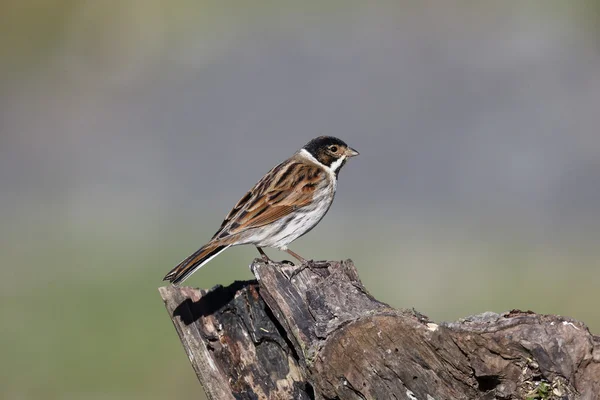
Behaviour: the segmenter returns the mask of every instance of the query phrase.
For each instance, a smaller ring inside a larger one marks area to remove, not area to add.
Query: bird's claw
[[[330,267],[328,262],[316,262],[313,260],[306,260],[300,267],[294,270],[289,278],[290,280],[294,278],[298,274],[306,269],[308,269],[314,272],[314,269],[326,268]]]

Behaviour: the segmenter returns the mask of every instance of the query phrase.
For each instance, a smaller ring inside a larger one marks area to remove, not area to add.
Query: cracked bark
[[[189,358],[209,399],[454,399],[510,399],[541,398],[541,387],[550,391],[546,399],[600,399],[600,337],[593,336],[583,323],[568,318],[514,310],[503,314],[487,313],[469,317],[456,322],[436,324],[414,310],[397,310],[373,298],[363,286],[351,261],[322,263],[321,268],[305,269],[289,280],[290,268],[287,264],[267,263],[257,259],[251,266],[257,280],[216,287],[209,291],[183,287],[163,287],[159,290]]]

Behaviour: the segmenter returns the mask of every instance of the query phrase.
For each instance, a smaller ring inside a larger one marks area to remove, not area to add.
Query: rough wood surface
[[[513,310],[504,314],[486,313],[451,323],[436,324],[414,310],[397,310],[373,298],[363,287],[352,261],[316,263],[293,276],[290,265],[255,260],[251,267],[257,280],[232,284],[207,291],[183,287],[162,287],[160,291],[168,311],[198,377],[210,399],[437,399],[600,399],[600,337],[591,335],[585,324],[568,318]]]

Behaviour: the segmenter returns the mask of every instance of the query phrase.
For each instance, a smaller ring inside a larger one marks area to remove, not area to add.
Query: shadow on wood
[[[290,279],[291,267],[285,264],[269,263],[257,259],[251,266],[257,281],[237,282],[225,288],[220,286],[208,291],[189,288],[163,287],[159,290],[189,358],[210,399],[495,399],[524,399],[528,397],[550,399],[600,399],[600,338],[592,335],[584,324],[568,318],[517,311],[502,314],[486,313],[451,323],[436,324],[413,310],[397,310],[376,300],[365,290],[351,261],[314,263]]]

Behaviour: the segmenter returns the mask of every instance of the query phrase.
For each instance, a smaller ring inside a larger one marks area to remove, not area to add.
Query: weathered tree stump
[[[257,280],[232,284],[207,291],[183,287],[161,287],[160,293],[198,377],[210,399],[437,399],[600,399],[600,337],[593,336],[583,323],[564,317],[512,310],[503,314],[487,313],[466,318],[457,322],[436,324],[414,310],[397,310],[373,298],[363,286],[351,261],[317,263],[288,279],[292,272],[287,264],[267,263],[257,259],[251,266]]]

